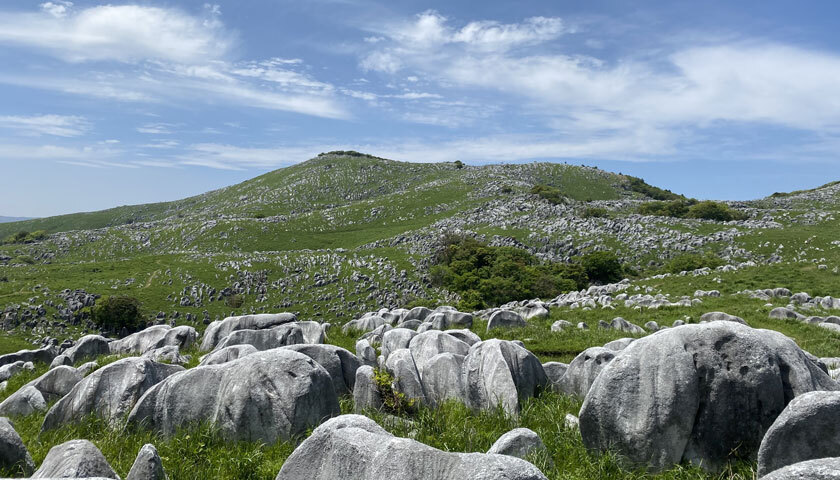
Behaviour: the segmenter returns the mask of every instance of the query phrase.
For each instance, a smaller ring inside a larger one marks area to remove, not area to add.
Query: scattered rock
[[[109,464],[99,449],[92,443],[87,440],[72,440],[51,448],[38,470],[33,474],[32,479],[62,478],[84,478],[95,477],[115,479],[119,479],[119,477]]]
[[[34,469],[34,463],[21,438],[8,419],[4,417],[0,417],[0,467],[7,471],[14,472],[26,476],[31,475]]]

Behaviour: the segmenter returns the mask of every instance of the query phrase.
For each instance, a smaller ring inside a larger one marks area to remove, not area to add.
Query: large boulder
[[[367,365],[363,365],[356,371],[356,375],[353,393],[354,409],[355,413],[361,413],[367,409],[381,409],[384,403],[383,399],[375,380],[375,373],[373,367]]]
[[[446,352],[434,356],[424,361],[419,371],[428,403],[434,405],[438,405],[450,399],[466,403],[466,397],[465,378],[462,372],[465,356]]]
[[[837,421],[840,417],[840,392],[832,391],[815,391],[806,393],[792,400],[769,428],[762,441],[758,454],[758,475],[763,476],[775,470],[797,463],[809,460],[831,457],[840,457],[840,426]]]
[[[201,422],[208,422],[217,426],[224,437],[231,440],[262,441],[270,444],[280,440],[287,440],[302,433],[329,417],[337,415],[340,410],[332,379],[328,371],[307,355],[285,348],[280,348],[254,353],[242,358],[218,365],[198,367],[174,375],[156,385],[144,394],[129,415],[129,424],[139,424],[168,436],[173,435],[179,427]]]
[[[17,361],[13,363],[5,365],[0,368],[0,382],[5,381],[9,379],[24,370],[34,370],[34,365],[30,362]]]
[[[125,337],[121,339],[110,342],[109,347],[112,354],[142,354],[162,347],[171,346],[175,346],[181,349],[186,348],[196,341],[197,337],[197,332],[192,326],[184,326],[172,327],[168,325],[155,325]]]
[[[455,327],[468,329],[472,327],[473,323],[473,315],[469,313],[460,312],[453,310],[446,310],[442,311],[437,311],[425,319],[432,323],[432,329],[443,330]]]
[[[75,368],[67,366],[59,366],[48,371],[40,377],[26,384],[4,400],[0,405],[0,415],[17,416],[25,416],[46,409],[47,404],[64,396],[71,391],[73,387],[83,379],[83,375]]]
[[[0,466],[3,470],[17,473],[23,475],[31,475],[34,469],[34,463],[21,438],[7,418],[0,417]]]
[[[609,324],[611,329],[633,334],[644,334],[645,330],[621,317],[616,317]]]
[[[422,372],[425,365],[430,359],[441,353],[451,353],[457,355],[464,356],[469,352],[470,346],[465,342],[440,330],[429,330],[413,337],[410,342],[408,348],[411,353],[418,370]]]
[[[301,321],[294,324],[301,329],[303,337],[303,343],[308,344],[324,344],[326,337],[326,333],[323,324],[313,321]]]
[[[337,395],[351,394],[355,385],[356,371],[361,365],[360,361],[354,354],[343,348],[332,345],[301,344],[284,347],[285,348],[301,353],[313,359],[327,371],[330,376]]]
[[[31,478],[36,479],[61,478],[90,478],[94,477],[116,479],[120,478],[108,463],[101,451],[92,443],[87,440],[72,440],[51,448],[40,467]]]
[[[213,350],[219,342],[232,332],[239,330],[261,330],[296,321],[297,317],[292,313],[278,313],[276,314],[262,314],[228,317],[220,321],[214,321],[207,326],[201,341],[200,350],[205,351]]]
[[[112,341],[100,335],[87,335],[82,337],[76,342],[74,346],[63,352],[59,357],[63,357],[67,360],[61,364],[72,365],[85,360],[94,359],[101,355],[107,355],[111,353],[109,344]]]
[[[294,323],[289,323],[268,329],[256,330],[244,329],[246,330],[237,330],[232,332],[216,345],[215,350],[220,350],[227,347],[237,345],[253,345],[257,350],[262,351],[298,344],[304,344],[303,330]]]
[[[381,355],[387,359],[391,352],[408,347],[412,339],[418,334],[416,331],[405,328],[394,328],[387,331],[382,335],[381,349]]]
[[[633,342],[610,362],[597,377],[587,394],[580,413],[580,427],[584,443],[592,451],[612,450],[622,455],[631,463],[656,472],[686,460],[710,470],[719,469],[734,451],[741,457],[754,458],[765,431],[794,397],[815,390],[836,390],[838,385],[791,340],[778,332],[754,329],[734,322],[711,322],[663,330]]]
[[[794,311],[790,309],[783,307],[778,307],[771,310],[769,314],[769,318],[774,319],[797,319],[800,315]]]
[[[387,358],[385,362],[385,368],[393,377],[393,389],[404,394],[410,400],[424,404],[430,404],[416,364],[412,355],[409,349],[405,348],[392,352]]]
[[[408,311],[402,319],[403,322],[413,320],[425,321],[427,317],[433,313],[431,309],[421,306],[416,307]]]
[[[599,347],[590,347],[575,357],[566,370],[563,376],[557,383],[553,384],[554,390],[562,393],[576,395],[584,398],[597,377],[601,372],[615,357],[616,352],[607,348]]]
[[[47,364],[51,363],[58,353],[57,348],[50,346],[35,350],[23,350],[13,353],[0,355],[0,366],[2,366],[21,361],[22,362],[38,362]]]
[[[472,345],[464,361],[464,370],[467,405],[476,410],[497,408],[500,404],[508,413],[518,415],[520,408],[520,401],[533,396],[548,385],[548,379],[539,361],[531,352],[512,342],[496,339],[491,339]]]
[[[384,318],[378,315],[372,315],[352,320],[348,322],[342,327],[342,333],[347,334],[354,331],[357,332],[367,332],[372,331],[384,325],[390,325],[390,323]]]
[[[215,365],[224,363],[258,352],[257,348],[249,344],[244,344],[240,345],[234,345],[227,347],[218,349],[202,357],[200,361],[199,366]]]
[[[835,457],[833,458],[824,458],[806,461],[787,466],[783,468],[776,470],[761,478],[761,480],[840,480],[840,458]]]
[[[527,323],[521,315],[511,310],[498,310],[491,315],[488,321],[487,328],[487,332],[495,328],[515,328],[527,326]]]
[[[744,325],[748,325],[742,318],[723,312],[719,312],[708,312],[702,315],[699,320],[701,322],[727,321],[732,322],[739,323]],[[678,325],[674,324],[675,328]]]
[[[79,421],[88,415],[94,414],[106,420],[113,425],[118,425],[142,395],[148,390],[168,377],[185,369],[181,366],[158,363],[143,357],[130,357],[115,362],[97,370],[79,382],[49,410],[42,423],[42,432],[67,423]]]
[[[313,434],[297,447],[281,468],[275,480],[373,480],[390,479],[413,480],[545,480],[545,476],[533,465],[519,458],[504,455],[473,453],[454,453],[444,452],[410,439],[395,437],[383,429],[372,420],[358,415],[344,415],[326,422],[314,430]]]

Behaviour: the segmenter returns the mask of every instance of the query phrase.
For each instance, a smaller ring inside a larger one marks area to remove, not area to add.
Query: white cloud
[[[54,17],[59,18],[66,16],[70,8],[72,8],[73,2],[57,0],[56,2],[47,2],[40,5],[41,9]]]
[[[0,116],[0,128],[7,129],[20,132],[27,135],[49,135],[65,137],[74,137],[83,135],[91,129],[90,124],[84,117],[78,116],[70,116],[49,114],[47,115],[25,116]]]
[[[775,125],[792,129],[840,133],[840,54],[763,41],[722,39],[717,43],[681,43],[667,46],[672,50],[650,55],[637,51],[635,56],[608,60],[580,54],[552,41],[574,30],[559,19],[534,18],[510,25],[489,21],[470,22],[459,28],[435,12],[424,12],[408,24],[397,22],[370,32],[388,38],[369,47],[360,55],[360,68],[390,74],[409,72],[437,85],[445,96],[471,92],[463,98],[474,100],[491,97],[494,105],[505,105],[555,131],[558,138],[598,139],[619,134],[636,140],[626,145],[634,153],[674,149],[691,132],[725,122],[756,125]],[[446,117],[432,112],[408,112],[406,118],[446,125]],[[561,150],[575,150],[563,142]]]
[[[136,128],[136,132],[147,134],[160,134],[167,135],[173,133],[172,128],[176,126],[175,124],[165,123],[148,123]]]
[[[224,56],[233,45],[233,38],[221,28],[220,22],[194,17],[175,9],[136,5],[103,5],[72,12],[67,2],[49,2],[41,5],[46,14],[3,12],[0,16],[0,43],[35,48],[48,52],[62,59],[75,62],[97,60],[112,60],[127,62],[155,59],[185,63],[202,62]]]

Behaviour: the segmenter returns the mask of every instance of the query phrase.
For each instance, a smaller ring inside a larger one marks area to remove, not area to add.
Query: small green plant
[[[401,415],[413,411],[415,406],[415,400],[407,397],[404,393],[396,391],[394,387],[396,380],[391,373],[384,369],[374,369],[374,382],[382,398],[385,409],[390,412],[396,415]]]
[[[506,185],[502,187],[500,191],[505,194],[509,194],[513,192],[513,188],[511,186],[507,185]]]
[[[606,208],[600,207],[588,207],[583,211],[582,216],[584,218],[601,218],[608,217],[609,212]]]
[[[35,263],[35,261],[31,256],[27,255],[20,255],[15,259],[15,263],[17,263],[30,264],[30,265]]]
[[[142,327],[144,323],[141,311],[141,305],[139,299],[129,296],[112,296],[103,298],[96,302],[92,310],[92,317],[94,322],[102,328],[109,331],[118,333],[124,328],[130,331],[135,331]]]
[[[454,164],[457,169],[463,169],[465,165],[464,164],[462,161],[458,160],[457,160],[453,162],[455,163]]]
[[[690,207],[685,217],[721,221],[742,220],[747,217],[740,212],[734,210],[722,203],[711,201],[702,201]]]
[[[239,294],[232,294],[234,295],[227,296],[224,301],[226,306],[230,308],[235,309],[241,308],[245,301],[243,296]]]

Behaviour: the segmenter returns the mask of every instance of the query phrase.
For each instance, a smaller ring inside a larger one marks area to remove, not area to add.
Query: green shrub
[[[401,415],[413,411],[415,406],[415,400],[407,397],[405,394],[394,389],[394,382],[397,380],[385,369],[380,369],[376,368],[374,371],[374,383],[382,398],[385,410],[396,415]]]
[[[723,203],[711,201],[702,201],[691,206],[686,215],[687,218],[694,218],[721,221],[741,220],[746,218],[746,215],[732,209]]]
[[[676,200],[667,202],[663,201],[649,202],[639,205],[638,212],[643,215],[664,216],[680,218],[685,218],[689,210],[690,206],[694,204],[694,201],[690,200]]]
[[[607,217],[609,212],[606,208],[600,207],[588,207],[583,211],[582,216],[584,218],[602,218]]]
[[[512,301],[538,297],[551,298],[561,293],[585,287],[589,282],[582,265],[551,264],[542,262],[525,250],[509,247],[490,247],[471,238],[450,237],[444,240],[444,246],[435,259],[436,264],[430,268],[430,280],[435,285],[445,287],[461,296],[460,309],[474,310],[498,305]]]
[[[605,251],[599,251],[584,255],[580,260],[586,275],[590,280],[606,284],[616,282],[622,279],[624,271],[618,258],[614,253]]]
[[[632,191],[636,192],[657,200],[673,200],[684,199],[683,195],[676,194],[670,191],[649,185],[640,177],[626,176],[628,181],[627,188]]]
[[[463,169],[465,165],[464,164],[462,161],[458,160],[457,160],[455,161],[454,162],[454,166],[458,169]]]
[[[141,312],[141,305],[139,299],[129,296],[112,296],[103,298],[97,301],[92,310],[92,318],[94,322],[102,328],[109,331],[118,333],[124,328],[130,331],[135,331],[141,328],[144,324]]]
[[[706,267],[715,268],[724,264],[723,260],[718,257],[711,255],[688,254],[684,254],[675,257],[668,262],[665,267],[666,272],[677,274],[683,271],[691,271]]]
[[[531,189],[530,193],[535,194],[548,201],[553,204],[563,204],[567,203],[566,197],[562,195],[559,189],[546,185],[537,184]]]
[[[513,188],[511,186],[507,185],[506,185],[502,187],[500,191],[505,194],[509,194],[513,192]]]
[[[31,256],[27,255],[21,255],[17,257],[16,256],[15,263],[35,264],[35,261]]]
[[[244,297],[239,294],[232,294],[234,295],[227,296],[224,301],[226,306],[230,308],[235,309],[241,308],[244,303]]]

